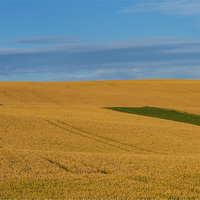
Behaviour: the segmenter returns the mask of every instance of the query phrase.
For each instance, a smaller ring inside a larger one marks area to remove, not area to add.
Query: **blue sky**
[[[113,80],[136,79],[200,79],[200,0],[148,0],[110,1],[106,0],[98,1],[94,0],[90,1],[69,1],[65,0],[61,1],[34,1],[0,0],[0,81],[71,81],[94,80]]]

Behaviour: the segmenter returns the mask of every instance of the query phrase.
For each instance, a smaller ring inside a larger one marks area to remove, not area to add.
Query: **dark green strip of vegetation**
[[[116,111],[123,112],[127,113],[140,115],[147,116],[164,119],[181,122],[200,126],[200,117],[199,115],[191,114],[184,112],[179,112],[181,111],[167,109],[154,107],[144,106],[146,107],[106,107],[104,108],[114,110]]]

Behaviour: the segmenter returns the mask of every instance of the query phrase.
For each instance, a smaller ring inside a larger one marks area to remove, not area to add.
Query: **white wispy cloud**
[[[2,77],[20,77],[20,80],[26,80],[27,74],[32,74],[37,81],[54,80],[100,80],[123,79],[165,78],[200,78],[200,41],[191,41],[190,38],[175,37],[171,37],[167,38],[147,38],[136,40],[111,41],[99,43],[78,43],[74,44],[49,46],[38,48],[0,48],[0,81]],[[38,79],[38,74],[43,74],[43,79]]]
[[[101,51],[118,49],[129,48],[155,45],[158,44],[170,43],[174,43],[174,41],[181,41],[189,39],[191,39],[187,37],[155,37],[151,38],[147,38],[123,40],[104,41],[97,43],[99,42],[87,42],[83,43],[78,42],[66,44],[65,43],[48,46],[39,47],[35,48],[0,48],[0,55],[3,54],[20,54],[25,53],[23,54],[37,53],[60,52],[70,53],[87,52]],[[49,37],[45,38],[17,39],[9,40],[9,41],[14,43],[20,41],[35,42],[35,41],[39,42],[41,39],[41,43],[43,41],[47,41],[52,40]],[[52,39],[55,37],[51,37]],[[55,38],[59,38],[61,37],[57,37]]]
[[[142,2],[133,6],[118,12],[119,13],[125,13],[144,12],[159,12],[167,14],[178,15],[200,15],[200,1],[198,0],[170,0],[168,1],[163,1],[155,2],[147,1],[147,3]]]
[[[8,40],[3,42],[8,43],[17,43],[34,44],[46,44],[51,43],[49,44],[56,43],[63,43],[76,42],[76,40],[82,38],[79,36],[58,36],[54,37],[48,37],[32,38],[28,38],[14,39]]]

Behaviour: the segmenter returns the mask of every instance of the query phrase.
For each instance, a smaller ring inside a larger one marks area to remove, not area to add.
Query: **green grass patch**
[[[179,112],[181,111],[167,109],[154,107],[144,106],[146,107],[106,107],[104,108],[116,111],[123,112],[127,113],[140,115],[144,116],[148,116],[157,118],[164,119],[181,122],[200,126],[200,116],[198,115],[188,113],[184,112]]]

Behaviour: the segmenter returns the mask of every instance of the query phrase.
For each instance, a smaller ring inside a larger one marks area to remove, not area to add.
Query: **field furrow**
[[[115,148],[117,148],[121,150],[128,151],[128,152],[131,150],[127,149],[126,149],[120,146],[121,144],[121,143],[111,140],[108,138],[103,137],[94,135],[95,134],[91,134],[87,132],[88,133],[78,130],[80,129],[77,129],[65,123],[58,120],[55,121],[59,122],[59,124],[49,120],[45,119],[43,119],[53,125],[62,129],[73,134],[79,135],[79,136],[90,139],[103,144],[114,147]],[[114,144],[111,143],[114,142]],[[105,140],[102,140],[103,139]]]
[[[51,163],[56,165],[62,169],[66,170],[66,171],[71,173],[75,173],[77,172],[73,172],[75,171],[69,167],[62,164],[54,160],[44,157],[41,157],[44,159],[50,162]]]
[[[74,129],[76,133],[81,132],[79,133],[86,134],[88,138],[90,135],[91,137],[89,138],[93,138],[95,140],[100,141],[99,139],[101,139],[103,141],[107,141],[102,143],[110,142],[106,144],[108,144],[124,150],[127,151],[129,151],[140,154],[143,153],[147,152],[154,153],[158,153],[150,150],[145,149],[129,144],[118,141],[110,138],[98,135],[96,135],[86,131],[84,131],[80,129],[68,124],[65,122],[63,122],[58,120],[56,121],[68,127],[72,128],[72,132]],[[97,139],[95,138],[99,138]]]
[[[10,99],[11,99],[12,102],[12,100],[21,102],[25,103],[25,101],[17,97],[16,97],[5,91],[1,90],[1,92],[2,94]]]
[[[43,99],[47,101],[47,102],[51,102],[55,104],[60,104],[60,102],[45,95],[35,90],[31,89],[32,90],[28,90],[35,95],[35,96],[41,98],[39,99]]]

